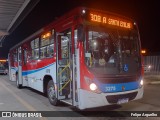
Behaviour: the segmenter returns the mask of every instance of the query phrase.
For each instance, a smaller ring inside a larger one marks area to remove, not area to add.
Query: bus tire
[[[16,85],[18,89],[21,89],[22,88],[22,84],[19,84],[18,76],[18,72],[16,75]]]
[[[52,105],[57,106],[59,102],[59,101],[56,97],[56,93],[54,85],[53,80],[51,80],[48,82],[47,89],[47,94],[49,101]]]

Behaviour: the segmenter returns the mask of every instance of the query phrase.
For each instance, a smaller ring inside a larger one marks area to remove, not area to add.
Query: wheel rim
[[[49,87],[48,91],[48,95],[51,101],[54,101],[56,97],[54,86],[53,85]]]

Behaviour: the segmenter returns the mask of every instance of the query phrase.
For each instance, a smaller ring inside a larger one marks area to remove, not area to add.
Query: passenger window
[[[71,30],[70,29],[65,31],[64,31],[62,36],[60,36],[60,39],[58,41],[59,47],[58,51],[59,57],[59,64],[64,65],[68,64],[71,53],[71,49],[69,48],[72,48],[68,46],[71,46]]]
[[[31,41],[31,43],[32,55],[32,59],[38,59],[39,57],[39,38],[37,38]]]
[[[25,48],[24,53],[24,65],[26,65],[27,61],[27,50]]]
[[[51,31],[50,31],[46,33],[41,36],[41,43],[40,54],[40,58],[52,57],[54,53],[54,31],[53,29],[51,34]]]

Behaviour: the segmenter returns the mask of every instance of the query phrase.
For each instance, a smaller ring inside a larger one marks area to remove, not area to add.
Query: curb
[[[149,82],[146,84],[152,84],[152,85],[156,84],[160,84],[160,81],[152,81],[154,82]]]

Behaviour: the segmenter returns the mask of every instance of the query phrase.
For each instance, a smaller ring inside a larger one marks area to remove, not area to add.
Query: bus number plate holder
[[[130,100],[127,98],[122,98],[124,99],[119,99],[117,103],[117,104],[121,104],[126,103]]]

